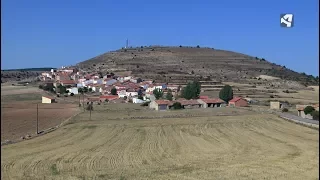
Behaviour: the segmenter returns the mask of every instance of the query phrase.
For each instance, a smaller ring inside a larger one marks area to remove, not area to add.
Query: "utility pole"
[[[91,113],[93,106],[93,102],[91,102],[90,105],[90,121],[91,119]]]
[[[39,111],[38,104],[37,102],[37,122],[36,133],[38,134],[39,133],[38,128],[38,123],[39,117],[38,119],[39,115]]]

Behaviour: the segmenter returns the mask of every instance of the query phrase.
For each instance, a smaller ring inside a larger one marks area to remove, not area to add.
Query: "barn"
[[[198,99],[198,102],[202,104],[203,108],[212,108],[225,106],[226,103],[222,100],[217,98],[218,99]]]
[[[237,97],[233,98],[233,99],[229,101],[229,106],[232,107],[244,107],[248,106],[248,102],[244,99],[241,97]]]
[[[42,96],[42,103],[54,103],[55,101],[55,99],[50,97],[44,96]]]
[[[149,107],[150,109],[161,110],[165,110],[169,109],[169,105],[172,103],[168,100],[157,100],[150,102]]]

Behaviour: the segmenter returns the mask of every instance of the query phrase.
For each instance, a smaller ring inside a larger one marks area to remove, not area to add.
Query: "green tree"
[[[186,87],[185,86],[182,90],[181,96],[186,99],[195,99],[199,98],[199,97],[201,90],[201,84],[197,81],[195,81],[191,83],[189,82]]]
[[[143,100],[143,96],[142,95],[138,95],[138,99]]]
[[[219,94],[219,98],[227,102],[229,102],[232,98],[233,100],[233,91],[231,86],[230,85],[226,85],[220,90]]]
[[[169,89],[166,95],[166,99],[172,101],[173,99],[173,97],[171,89]]]
[[[114,86],[111,90],[111,94],[113,95],[117,95],[117,90]]]
[[[154,89],[153,92],[154,95],[156,99],[161,99],[159,98],[163,97],[163,91],[162,90],[157,88],[158,89]]]
[[[83,94],[84,91],[83,88],[78,88],[78,92],[81,94]]]
[[[83,90],[84,93],[87,93],[88,92],[88,88],[86,87],[84,87]]]
[[[89,88],[88,91],[91,92],[94,90],[91,88]]]
[[[307,115],[308,114],[310,114],[315,110],[314,107],[310,106],[306,106],[304,109],[304,113]]]
[[[66,87],[60,84],[58,87],[60,91],[61,95],[62,94],[66,93]]]

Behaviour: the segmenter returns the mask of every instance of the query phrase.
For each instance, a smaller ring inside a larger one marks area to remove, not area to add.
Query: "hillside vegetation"
[[[296,81],[304,85],[317,85],[319,81],[317,77],[296,72],[289,69],[284,66],[281,66],[259,57],[255,57],[239,53],[211,48],[191,47],[173,47],[151,46],[150,47],[140,46],[142,47],[122,49],[102,54],[98,56],[82,62],[77,65],[84,70],[90,71],[115,72],[128,72],[132,74],[143,78],[154,79],[173,83],[186,81],[197,78],[201,80],[228,81],[248,83],[249,79],[254,79],[259,76],[264,75],[281,78],[283,80],[292,81]]]

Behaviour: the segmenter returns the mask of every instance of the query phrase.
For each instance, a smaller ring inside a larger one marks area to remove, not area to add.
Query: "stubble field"
[[[222,179],[318,179],[319,167],[319,131],[300,126],[283,120],[275,116],[266,114],[256,114],[242,110],[223,108],[200,110],[188,110],[168,112],[159,112],[149,111],[139,106],[131,107],[127,104],[120,108],[113,104],[95,107],[90,121],[88,111],[78,115],[67,125],[47,135],[19,143],[5,146],[1,150],[1,179],[128,179]]]

